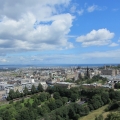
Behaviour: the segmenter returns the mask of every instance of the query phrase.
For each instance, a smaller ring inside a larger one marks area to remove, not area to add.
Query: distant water
[[[82,67],[88,67],[86,66],[91,67],[102,67],[106,65],[110,65],[108,66],[112,65],[110,66],[116,66],[119,64],[36,64],[38,65],[34,64],[36,65],[0,65],[0,68],[5,68],[3,69],[10,68],[20,68],[33,67],[41,67],[45,68],[52,67],[79,67],[77,66]]]

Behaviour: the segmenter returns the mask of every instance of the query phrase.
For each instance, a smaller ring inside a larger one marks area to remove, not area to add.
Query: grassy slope
[[[104,119],[105,118],[109,112],[104,112],[104,111],[107,106],[108,105],[106,105],[102,107],[89,113],[88,115],[80,118],[79,120],[95,120],[95,117],[101,114],[103,114]]]

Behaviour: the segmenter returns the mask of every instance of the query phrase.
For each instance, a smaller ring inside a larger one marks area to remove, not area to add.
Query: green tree
[[[53,95],[54,98],[56,99],[60,99],[61,97],[59,93],[60,92],[55,92]]]
[[[109,93],[107,92],[103,92],[101,96],[101,98],[104,104],[107,104],[109,101]]]
[[[27,87],[25,85],[24,91],[23,89],[24,96],[28,95],[29,92]]]
[[[15,120],[17,113],[16,109],[14,109],[16,108],[11,105],[10,108],[6,109],[5,110],[2,114],[2,116],[3,120],[13,120],[14,119]]]
[[[47,100],[47,98],[48,94],[44,92],[42,92],[41,94],[40,92],[39,99],[42,103],[43,102],[46,100]]]
[[[49,108],[46,104],[42,104],[44,105],[41,105],[40,109],[38,106],[37,110],[38,114],[43,116],[47,113],[51,111],[50,110]]]
[[[56,99],[58,100],[55,100],[56,106],[58,108],[62,106],[63,104],[63,103],[60,99]]]
[[[34,108],[37,108],[38,105],[36,101],[35,100],[32,104],[33,109]]]
[[[119,89],[120,87],[120,83],[115,83],[114,88]]]
[[[66,97],[62,97],[62,101],[64,105],[65,104],[68,102],[68,98]]]
[[[17,117],[17,120],[32,120],[30,117],[30,116],[29,112],[27,108],[22,108],[24,109],[21,109]]]
[[[116,113],[111,113],[109,114],[108,114],[107,118],[104,120],[120,120],[120,114]]]
[[[12,100],[12,99],[16,98],[16,95],[13,89],[12,88],[9,92],[8,100]]]
[[[75,102],[78,98],[78,94],[72,94],[70,99],[71,99],[72,102]]]
[[[104,120],[102,115],[100,115],[96,117],[95,120]]]
[[[32,95],[33,94],[36,93],[36,89],[34,85],[32,85],[31,90]]]
[[[55,100],[51,100],[48,104],[49,109],[52,110],[56,109],[57,107],[56,102],[55,104]]]
[[[44,90],[41,84],[39,82],[38,88],[37,86],[38,92],[43,92]]]
[[[16,94],[16,98],[19,98],[20,97],[20,93],[17,89],[15,93]]]

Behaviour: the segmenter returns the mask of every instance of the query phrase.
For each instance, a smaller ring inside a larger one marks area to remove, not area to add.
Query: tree
[[[36,116],[34,112],[35,111],[29,111],[30,119],[31,120],[36,120]]]
[[[57,106],[54,100],[50,100],[50,102],[48,104],[49,109],[52,110],[56,109],[57,107]]]
[[[115,83],[114,87],[117,89],[119,89],[120,87],[120,83]]]
[[[58,100],[55,100],[56,106],[58,108],[62,106],[63,104],[63,103],[60,99],[56,99]]]
[[[32,85],[31,92],[32,94],[36,93],[36,89],[34,85]]]
[[[120,91],[115,91],[111,93],[110,92],[111,99],[114,99],[119,101],[120,99]]]
[[[105,110],[108,110],[109,111],[118,109],[120,106],[120,102],[118,101],[113,101],[113,102],[109,104],[108,108]]]
[[[66,97],[62,97],[62,101],[64,105],[65,104],[68,102],[68,98]]]
[[[109,93],[107,92],[103,92],[101,96],[101,98],[104,104],[107,104],[109,101]]]
[[[43,92],[39,95],[39,99],[42,103],[43,102],[46,100],[47,100],[47,98],[48,94],[44,92]]]
[[[68,114],[69,118],[74,120],[74,117],[76,114],[74,109],[73,106],[70,106]]]
[[[20,93],[18,90],[14,93],[16,94],[16,98],[19,98],[21,94]]]
[[[53,95],[54,98],[56,99],[60,99],[61,96],[60,96],[59,92],[55,92]]]
[[[13,89],[12,88],[9,92],[8,100],[12,100],[12,99],[16,98],[16,95]]]
[[[71,99],[72,102],[75,102],[77,100],[78,96],[77,94],[72,94],[70,99]]]
[[[96,117],[95,120],[104,120],[102,115],[100,115]]]
[[[11,106],[10,108],[4,110],[2,114],[2,116],[3,120],[17,120],[15,118],[17,114],[17,112],[15,108],[16,107]]]
[[[44,90],[41,84],[39,83],[38,87],[37,88],[38,92],[43,92]]]
[[[9,104],[13,104],[13,100],[11,100],[10,99]]]
[[[41,105],[40,109],[38,106],[37,110],[38,114],[43,116],[44,115],[49,112],[50,112],[50,111],[49,107],[45,104]]]
[[[30,108],[32,107],[29,101],[26,102],[28,103],[24,103],[25,107]]]
[[[109,114],[108,114],[107,118],[104,120],[120,120],[120,114],[116,113],[111,113]]]
[[[93,99],[90,99],[90,101],[88,103],[91,110],[94,108],[94,109],[98,109],[100,107],[104,104],[102,100],[101,101],[101,96],[100,95],[96,95],[91,98]]]
[[[24,91],[23,89],[24,96],[28,95],[29,92],[27,87],[25,85]]]
[[[20,112],[17,117],[17,120],[32,120],[30,117],[30,115],[28,109],[24,108],[20,110]]]
[[[32,107],[35,108],[38,106],[37,102],[35,100],[32,104]]]

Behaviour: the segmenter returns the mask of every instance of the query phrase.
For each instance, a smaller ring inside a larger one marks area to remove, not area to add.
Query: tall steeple
[[[86,75],[89,79],[90,77],[88,65],[87,67]]]

